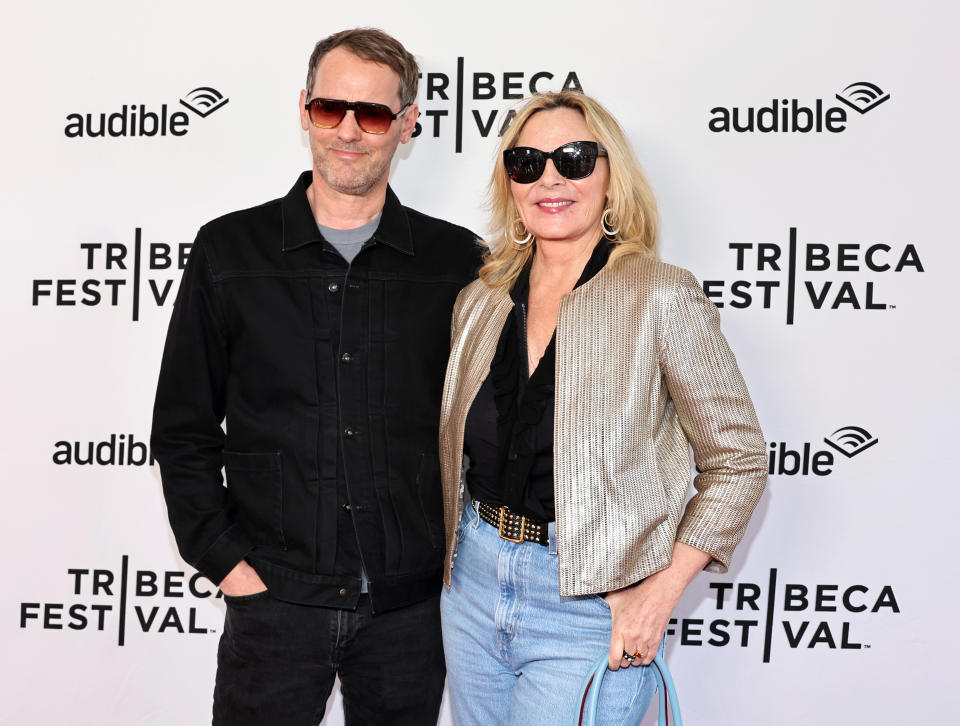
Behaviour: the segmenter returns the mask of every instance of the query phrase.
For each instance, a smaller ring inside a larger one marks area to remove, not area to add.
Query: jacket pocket
[[[283,526],[282,458],[280,452],[264,453],[252,453],[223,451],[223,457],[228,492],[234,519],[251,538],[255,544],[285,549]]]
[[[431,543],[433,549],[444,549],[444,527],[442,493],[439,479],[438,456],[436,452],[429,452],[419,451],[417,458],[416,488],[419,501]]]
[[[268,599],[270,595],[270,591],[266,589],[258,592],[246,595],[237,596],[223,595],[223,599],[225,603],[233,605],[244,603],[249,603]]]

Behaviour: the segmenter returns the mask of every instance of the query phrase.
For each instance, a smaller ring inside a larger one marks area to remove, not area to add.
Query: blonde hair
[[[610,263],[628,254],[643,254],[655,256],[658,231],[658,214],[654,194],[623,130],[608,110],[591,97],[576,91],[533,95],[520,110],[502,137],[489,188],[488,207],[491,213],[490,229],[492,236],[479,275],[490,286],[512,285],[533,254],[534,244],[519,246],[513,242],[512,234],[519,216],[510,187],[511,183],[503,161],[503,151],[514,147],[527,121],[538,112],[568,107],[582,114],[589,130],[607,151],[610,173],[607,207],[611,212],[607,225],[620,230],[612,241]]]

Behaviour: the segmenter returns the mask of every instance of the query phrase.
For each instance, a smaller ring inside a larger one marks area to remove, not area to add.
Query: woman
[[[611,672],[602,685],[602,723],[619,723],[643,713],[655,691],[653,676],[626,667],[648,665],[661,647],[667,622],[685,587],[701,569],[724,573],[766,481],[765,445],[746,387],[720,329],[717,311],[690,273],[655,259],[657,220],[654,198],[621,128],[604,108],[584,94],[567,92],[533,96],[504,135],[491,186],[495,237],[478,280],[460,292],[452,321],[452,348],[443,397],[440,438],[447,549],[442,615],[451,701],[456,725],[575,723],[581,679],[598,656],[608,649]],[[697,464],[696,495],[683,507],[689,481],[689,445]],[[468,461],[466,494],[460,482],[465,452]]]

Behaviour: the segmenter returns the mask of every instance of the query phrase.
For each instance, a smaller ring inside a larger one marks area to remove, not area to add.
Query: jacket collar
[[[281,201],[283,227],[282,250],[292,251],[313,243],[321,243],[325,241],[320,233],[305,192],[312,182],[312,171],[305,171],[299,177],[289,192]],[[391,188],[388,185],[380,223],[371,240],[375,243],[383,243],[411,256],[415,253],[412,234],[406,211]]]

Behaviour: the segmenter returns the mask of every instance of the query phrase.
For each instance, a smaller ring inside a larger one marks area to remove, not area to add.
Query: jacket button
[[[346,427],[344,430],[344,436],[349,439],[354,437],[358,432],[351,427]]]
[[[351,363],[353,359],[353,356],[348,352],[344,352],[341,356],[341,361],[344,363]]]
[[[332,282],[328,284],[328,289],[331,293],[335,293],[339,291],[340,286],[338,282]]]
[[[339,594],[341,597],[346,596],[348,592],[346,588],[342,588],[339,590]]]

